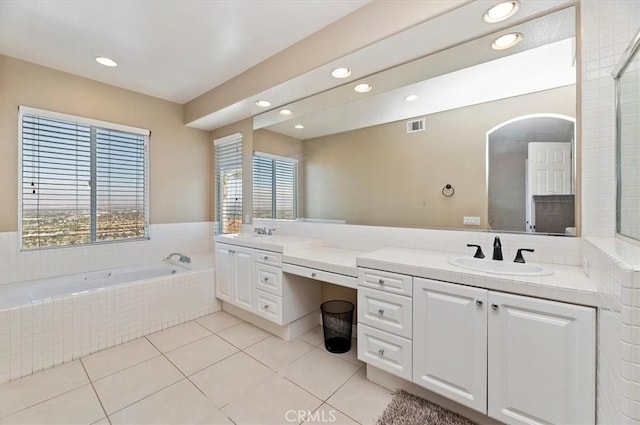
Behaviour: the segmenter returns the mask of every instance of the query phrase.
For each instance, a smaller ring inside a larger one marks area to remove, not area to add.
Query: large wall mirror
[[[617,200],[617,233],[640,241],[640,57],[638,53],[640,46],[640,29],[624,53],[620,63],[614,72],[614,77],[616,82],[617,108],[617,123],[616,127],[617,139],[617,169],[618,177]]]
[[[298,161],[298,218],[333,220],[354,224],[503,231],[575,235],[575,119],[576,115],[575,8],[568,7],[484,36],[288,105],[296,114],[283,117],[277,109],[254,117],[254,150],[264,151],[276,145],[276,155],[294,155]],[[497,37],[509,33],[515,34],[516,46],[494,50],[492,44]],[[354,92],[354,85],[367,83],[363,92]]]

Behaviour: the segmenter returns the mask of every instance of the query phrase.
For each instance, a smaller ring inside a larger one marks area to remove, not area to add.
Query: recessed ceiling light
[[[299,129],[304,129],[304,126],[300,124],[298,124],[294,126],[294,128]]]
[[[280,114],[285,116],[292,115],[293,113],[293,111],[289,109],[283,109],[279,111]]]
[[[369,92],[372,88],[372,86],[366,83],[362,83],[355,86],[354,89],[356,92],[363,93]]]
[[[254,103],[259,107],[265,108],[271,106],[271,104],[269,101],[263,100],[259,100]]]
[[[405,97],[405,100],[411,102],[416,100],[420,98],[418,97],[420,96],[413,94]]]
[[[491,47],[495,50],[502,50],[507,49],[514,46],[520,42],[523,38],[522,34],[518,33],[509,33],[499,37],[492,42]]]
[[[337,68],[333,70],[332,70],[331,74],[334,78],[338,78],[341,79],[349,77],[351,74],[351,72],[348,68],[344,68],[340,67],[342,68]]]
[[[115,61],[107,57],[96,57],[95,60],[100,64],[109,67],[117,67],[118,65]]]
[[[519,7],[519,2],[515,0],[510,1],[505,1],[497,4],[492,7],[486,11],[483,17],[484,21],[488,23],[495,23],[500,22],[507,19],[512,16],[518,11]]]

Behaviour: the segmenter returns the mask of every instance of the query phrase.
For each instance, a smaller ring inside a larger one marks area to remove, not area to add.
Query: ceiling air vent
[[[425,120],[423,117],[422,119],[407,121],[406,125],[407,125],[406,129],[407,133],[413,133],[423,131],[425,130]]]

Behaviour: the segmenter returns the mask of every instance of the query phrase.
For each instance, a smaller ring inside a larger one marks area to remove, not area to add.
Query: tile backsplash
[[[58,248],[21,252],[18,232],[0,232],[0,284],[4,284],[78,273],[89,271],[140,264],[160,260],[172,252],[183,252],[189,255],[210,250],[212,227],[212,222],[197,222],[193,223],[157,224],[150,226],[150,239],[145,241],[125,242],[73,247]]]

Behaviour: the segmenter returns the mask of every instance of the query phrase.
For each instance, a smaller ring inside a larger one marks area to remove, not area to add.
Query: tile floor
[[[319,326],[297,339],[287,342],[224,312],[219,312],[14,381],[0,385],[0,424],[198,424],[285,424],[292,423],[373,424],[391,400],[390,391],[366,380],[364,364],[357,359],[355,341],[349,353],[338,355],[325,352],[323,345],[322,330]]]

